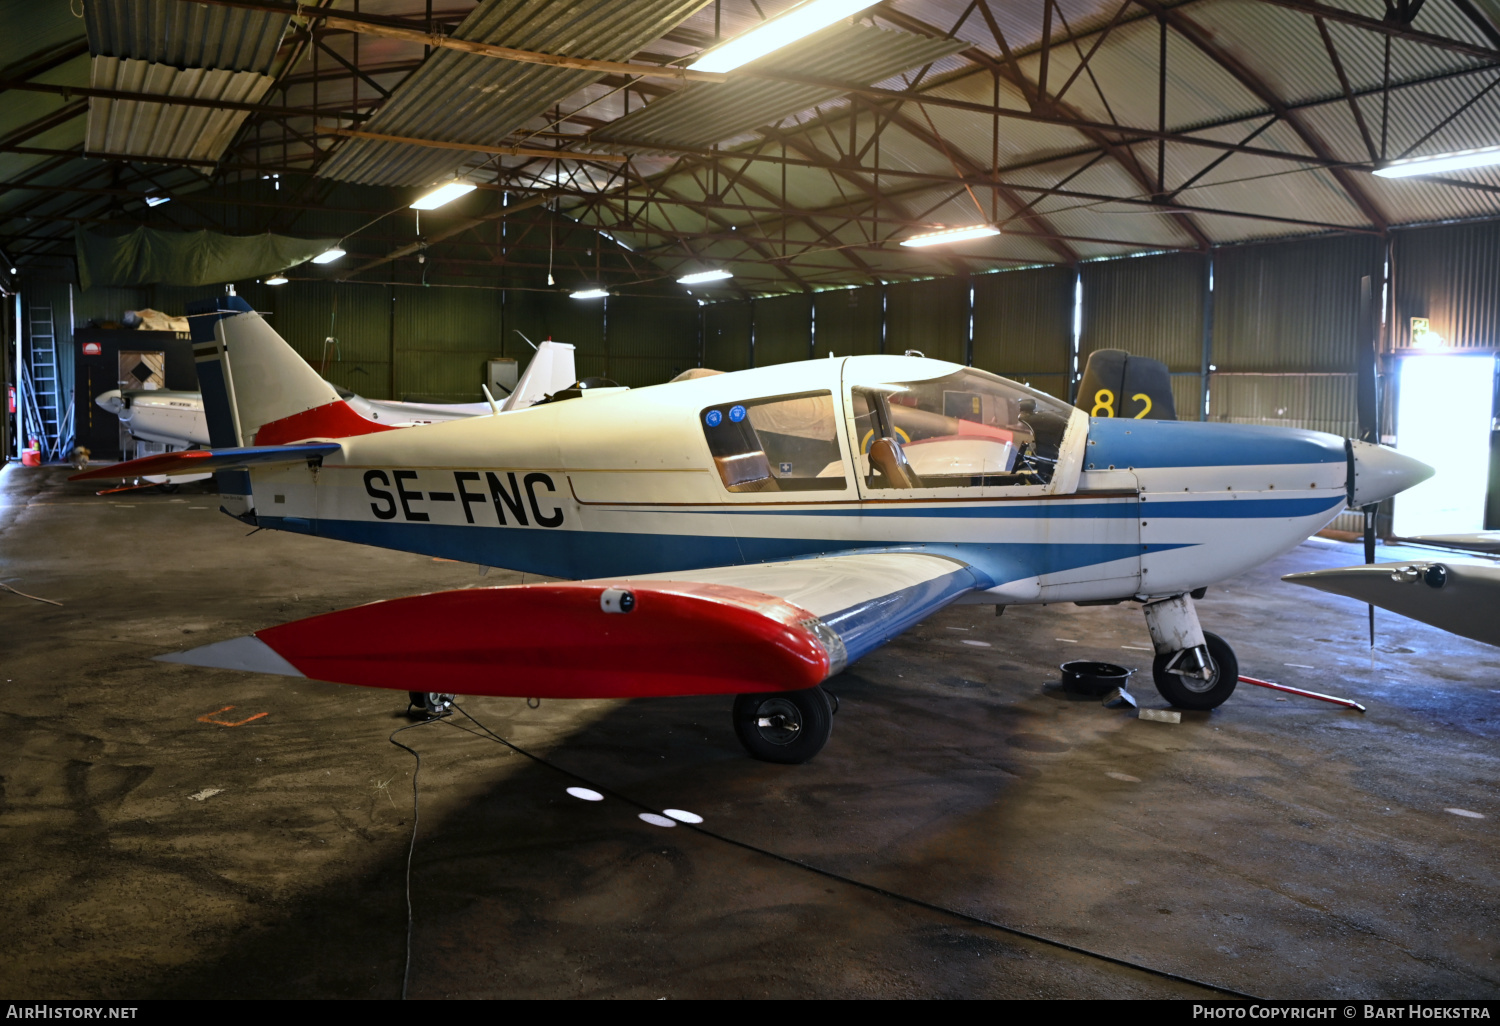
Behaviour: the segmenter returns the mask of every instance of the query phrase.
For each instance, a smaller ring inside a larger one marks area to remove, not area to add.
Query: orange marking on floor
[[[240,726],[267,716],[269,712],[260,712],[240,721],[234,722],[229,722],[213,718],[220,714],[233,710],[236,706],[230,705],[196,718],[198,722],[209,723],[230,727]]]

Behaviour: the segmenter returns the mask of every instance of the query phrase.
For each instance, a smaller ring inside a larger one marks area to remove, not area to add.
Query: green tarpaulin
[[[231,236],[205,230],[196,232],[167,232],[142,227],[120,236],[95,235],[79,227],[76,233],[77,258],[80,287],[128,287],[151,284],[187,286],[242,281],[268,276],[303,262],[337,245],[338,239],[304,239],[268,234],[249,236]]]

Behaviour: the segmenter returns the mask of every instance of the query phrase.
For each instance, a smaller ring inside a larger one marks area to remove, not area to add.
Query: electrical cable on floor
[[[28,599],[50,604],[61,607],[63,603],[58,601],[28,594],[4,582],[0,582],[0,589]]]
[[[993,921],[977,915],[934,903],[849,877],[752,844],[719,834],[702,826],[678,821],[678,825],[718,841],[770,858],[835,881],[903,903],[979,925],[1041,944],[1176,982],[1188,984],[1236,998],[1255,1001],[1267,1000],[1220,985],[1210,983],[1099,952]],[[662,815],[660,810],[591,780],[517,746],[482,723],[455,702],[453,708],[475,724],[477,731],[450,719],[444,721],[449,725],[477,736],[486,736],[534,762],[588,786],[594,790],[651,813]]]
[[[393,745],[410,753],[417,760],[412,780],[413,796],[413,820],[405,871],[406,927],[405,958],[402,981],[401,999],[406,1001],[411,961],[413,926],[413,909],[411,897],[411,872],[419,819],[419,801],[418,778],[421,767],[421,754],[414,749],[396,740],[396,734],[438,721],[435,717],[395,729],[388,739]]]

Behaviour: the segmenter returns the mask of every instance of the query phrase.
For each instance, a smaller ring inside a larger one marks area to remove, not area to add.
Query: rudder
[[[322,379],[242,297],[229,295],[187,304],[190,328],[212,446],[218,448],[287,443],[311,437],[342,437],[381,429],[352,412],[329,383]]]

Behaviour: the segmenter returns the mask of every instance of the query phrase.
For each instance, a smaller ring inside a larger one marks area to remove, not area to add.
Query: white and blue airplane
[[[1174,706],[1207,711],[1226,701],[1239,679],[1233,650],[1199,625],[1192,595],[1290,549],[1346,509],[1386,498],[1430,475],[1429,468],[1390,449],[1322,433],[1260,426],[1094,417],[1055,398],[982,370],[915,356],[863,356],[779,365],[635,389],[566,389],[529,408],[393,431],[358,417],[242,298],[225,296],[190,314],[213,448],[144,458],[134,473],[218,472],[224,511],[257,526],[557,577],[553,583],[466,589],[389,600],[300,620],[162,659],[409,691],[439,712],[447,695],[578,698],[733,693],[735,731],[752,756],[801,763],[821,750],[831,731],[831,704],[820,683],[946,605],[1141,602],[1155,650],[1154,683]],[[79,477],[118,476],[118,465]]]

